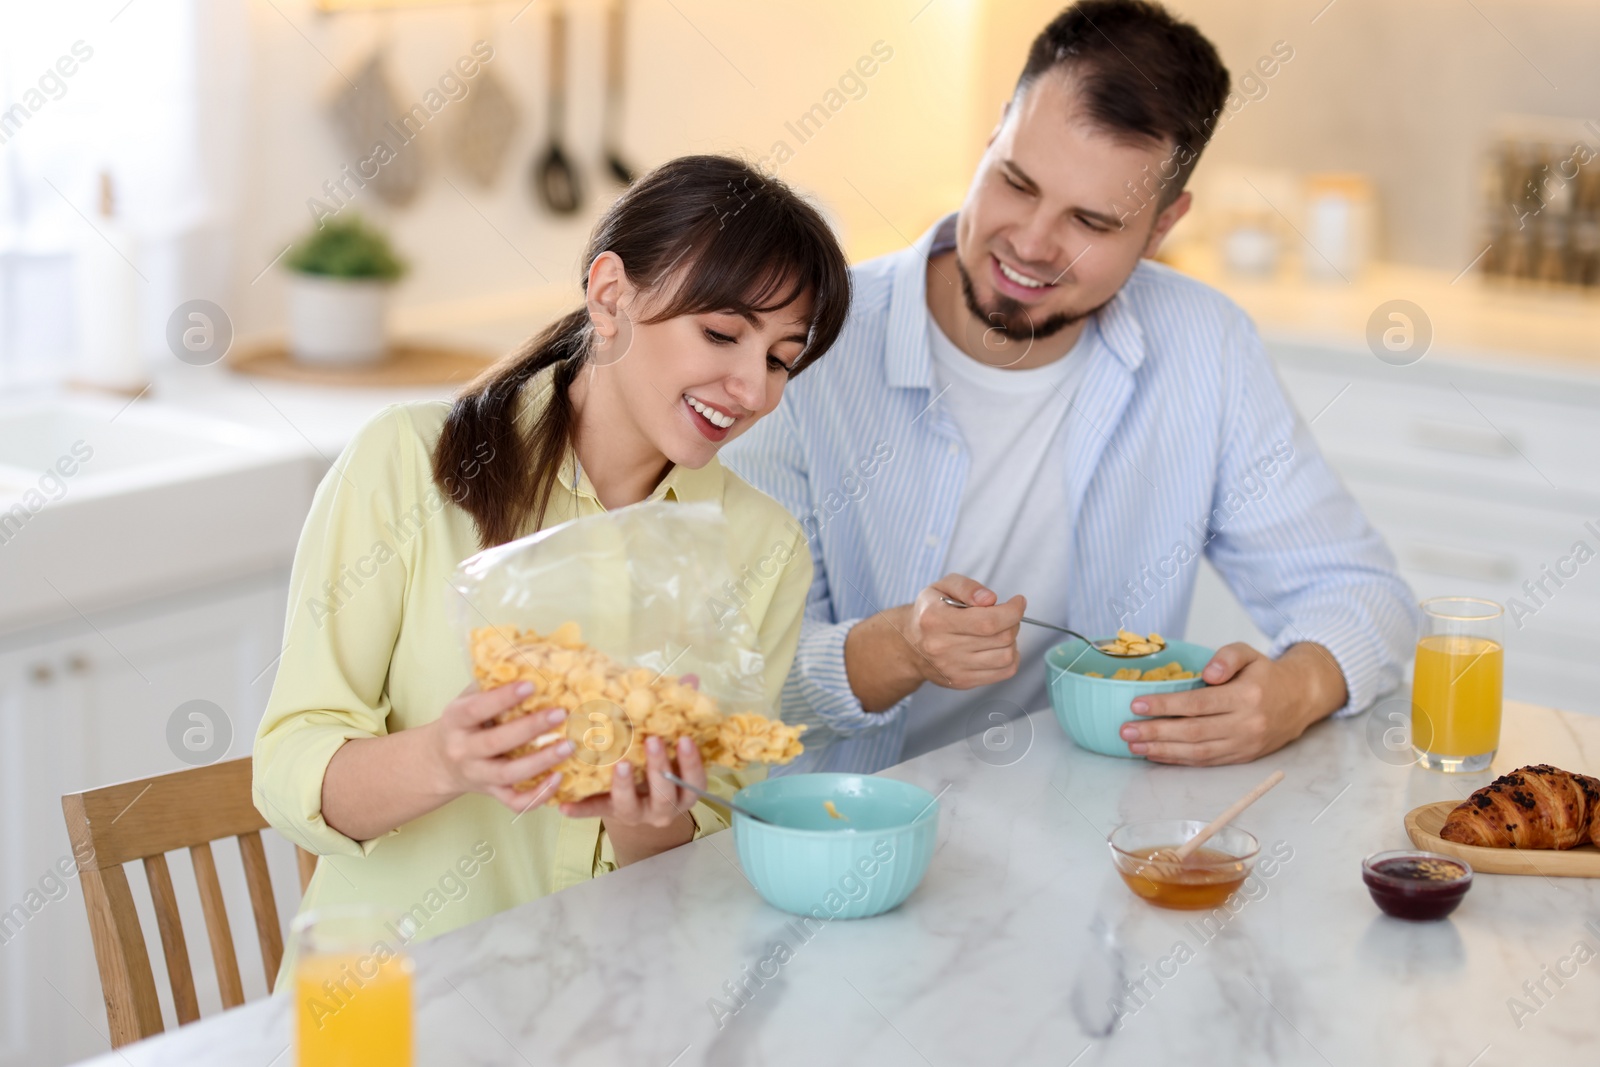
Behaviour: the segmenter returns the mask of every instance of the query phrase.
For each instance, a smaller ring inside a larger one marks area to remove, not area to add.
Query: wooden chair
[[[223,1005],[230,1008],[244,1003],[239,968],[210,842],[235,836],[240,848],[268,989],[272,988],[282,959],[283,940],[260,831],[268,825],[252,804],[250,760],[245,758],[63,796],[62,805],[80,877],[114,1048],[162,1032],[164,1028],[146,943],[123,864],[142,859],[155,911],[179,1025],[199,1019],[199,1009],[187,948],[165,852],[189,849]],[[316,856],[297,848],[300,881],[303,894],[316,863]]]

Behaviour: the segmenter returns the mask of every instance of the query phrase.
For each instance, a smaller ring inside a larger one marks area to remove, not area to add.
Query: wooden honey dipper
[[[1271,789],[1285,779],[1284,771],[1277,770],[1231,805],[1214,820],[1177,848],[1161,848],[1151,854],[1146,865],[1141,866],[1141,874],[1158,879],[1169,879],[1175,875],[1174,868],[1181,868],[1192,854],[1215,834]]]

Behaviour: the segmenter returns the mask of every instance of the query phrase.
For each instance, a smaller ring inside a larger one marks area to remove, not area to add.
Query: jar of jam
[[[1425,921],[1442,919],[1455,910],[1471,886],[1473,874],[1471,867],[1464,861],[1447,855],[1424,851],[1399,850],[1382,852],[1367,856],[1362,865],[1363,879],[1375,903],[1387,914],[1400,919]]]

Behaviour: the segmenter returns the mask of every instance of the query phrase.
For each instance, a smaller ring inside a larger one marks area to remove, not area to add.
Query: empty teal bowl
[[[919,787],[890,778],[838,773],[812,773],[769,778],[738,791],[733,800],[778,825],[767,825],[734,812],[732,829],[741,866],[762,898],[781,911],[823,919],[868,917],[887,911],[902,903],[922,880],[936,847],[938,799]],[[830,800],[845,820],[833,819],[823,802]]]
[[[1051,704],[1058,722],[1077,745],[1096,753],[1127,758],[1144,758],[1131,753],[1119,730],[1123,724],[1138,718],[1129,708],[1136,697],[1195,689],[1206,684],[1199,678],[1171,681],[1115,681],[1110,677],[1117,669],[1133,666],[1145,671],[1176,660],[1183,668],[1198,675],[1214,655],[1213,650],[1184,641],[1169,641],[1165,651],[1143,659],[1122,659],[1106,655],[1074,638],[1051,649],[1045,657]],[[1102,672],[1103,678],[1087,677],[1086,671]]]

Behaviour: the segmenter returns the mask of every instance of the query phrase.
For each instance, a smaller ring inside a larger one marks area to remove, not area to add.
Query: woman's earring
[[[607,366],[617,361],[615,337],[609,337],[597,330],[593,334],[589,361],[591,366]]]
[[[631,323],[624,312],[618,314],[611,320],[615,333],[609,337],[599,331],[592,319],[593,344],[591,350],[591,364],[601,366],[608,366],[620,362],[627,353],[632,340]]]

